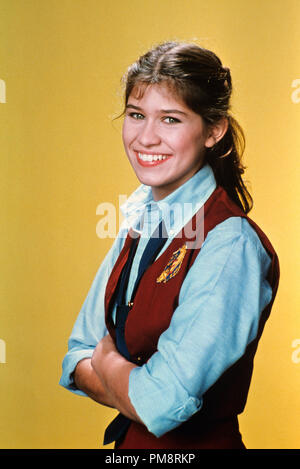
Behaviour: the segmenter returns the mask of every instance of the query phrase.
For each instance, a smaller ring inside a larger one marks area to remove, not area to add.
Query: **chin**
[[[146,185],[146,186],[150,186],[154,188],[158,188],[163,186],[167,184],[167,183],[162,182],[161,184],[157,179],[157,177],[152,177],[154,178],[148,177],[139,177],[139,175],[137,175],[138,180],[139,178],[140,183]]]

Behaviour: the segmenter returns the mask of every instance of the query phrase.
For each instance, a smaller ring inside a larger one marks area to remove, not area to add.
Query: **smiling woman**
[[[160,45],[143,55],[128,70],[126,77],[123,141],[126,154],[141,184],[124,205],[125,222],[98,272],[71,334],[68,352],[64,358],[61,384],[75,393],[88,396],[101,404],[118,409],[120,413],[106,430],[104,444],[114,442],[118,449],[184,448],[245,449],[239,430],[238,416],[245,408],[257,346],[277,292],[279,273],[277,256],[268,238],[247,215],[252,206],[252,200],[242,180],[244,168],[241,162],[244,144],[243,131],[229,112],[232,87],[230,72],[215,54],[194,44],[168,43]],[[193,207],[181,217],[174,216],[170,223],[170,207],[175,205]]]
[[[203,165],[206,148],[210,148],[222,138],[227,129],[228,121],[224,118],[215,126],[207,126],[200,115],[189,109],[167,84],[151,84],[141,93],[135,88],[131,91],[126,107],[126,111],[123,128],[123,136],[124,148],[140,182],[152,187],[153,200],[160,200],[172,192],[193,176]],[[144,85],[137,85],[138,88]]]
[[[248,213],[252,206],[252,199],[243,181],[242,176],[244,169],[241,160],[245,144],[243,131],[233,116],[229,113],[232,88],[231,74],[229,68],[223,66],[221,61],[213,52],[193,44],[166,42],[149,51],[130,67],[124,78],[125,82],[125,108],[133,97],[138,101],[142,98],[149,85],[159,84],[162,92],[166,87],[178,106],[182,105],[189,114],[194,113],[201,117],[208,128],[217,132],[215,138],[221,131],[221,138],[216,138],[213,145],[208,144],[205,159],[213,169],[217,183],[221,185],[236,204],[241,207],[244,212]]]

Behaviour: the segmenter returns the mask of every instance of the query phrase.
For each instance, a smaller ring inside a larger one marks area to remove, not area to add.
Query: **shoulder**
[[[246,269],[253,272],[257,272],[259,276],[266,276],[271,263],[271,259],[267,251],[261,241],[257,233],[246,218],[237,216],[229,218],[215,226],[207,235],[205,240],[194,262],[193,267],[193,271],[209,269],[216,271],[216,269],[222,270],[227,266],[227,271]]]
[[[253,247],[259,254],[268,256],[264,247],[255,229],[254,229],[246,218],[237,216],[227,218],[225,221],[224,221],[215,226],[208,234],[203,244],[203,248],[206,245],[211,244],[215,242],[222,243],[222,239],[224,243],[225,243],[231,240],[234,242],[239,241]]]
[[[224,296],[233,298],[234,292],[238,292],[238,296],[243,290],[243,297],[246,297],[246,290],[254,295],[255,288],[268,288],[267,297],[270,298],[269,287],[265,282],[271,264],[271,260],[258,235],[247,219],[243,217],[231,217],[217,225],[209,232],[200,250],[186,276],[181,293],[181,300],[188,295],[192,295],[196,290],[202,295],[204,291],[208,298],[212,291],[217,295],[218,291],[222,298]],[[199,288],[200,284],[204,288]]]

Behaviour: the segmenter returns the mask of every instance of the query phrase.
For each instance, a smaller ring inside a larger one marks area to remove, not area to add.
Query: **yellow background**
[[[0,176],[1,226],[0,243],[1,261],[0,338],[6,343],[6,363],[0,363],[0,448],[100,448],[105,427],[115,413],[85,398],[73,395],[58,385],[62,361],[71,329],[100,263],[112,243],[112,239],[99,239],[96,234],[97,221],[96,208],[101,202],[111,202],[117,206],[119,193],[129,195],[138,183],[124,155],[120,134],[121,122],[112,120],[122,107],[120,78],[130,63],[155,43],[168,39],[191,40],[215,51],[232,71],[234,89],[233,112],[245,130],[247,141],[245,162],[255,205],[251,215],[269,236],[278,252],[281,263],[281,281],[277,299],[259,347],[247,407],[240,419],[242,435],[248,448],[300,448],[300,363],[291,358],[298,353],[291,343],[300,337],[299,298],[299,216],[298,166],[300,143],[300,103],[292,99],[293,81],[300,78],[300,0],[294,0],[26,0],[0,0],[0,78],[6,83],[6,103],[0,103]]]

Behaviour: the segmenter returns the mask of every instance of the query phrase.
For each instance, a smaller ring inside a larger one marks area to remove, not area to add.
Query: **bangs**
[[[185,100],[186,94],[184,90],[184,86],[175,79],[169,76],[157,75],[148,80],[142,79],[138,79],[132,85],[127,87],[125,98],[125,106],[127,105],[129,97],[132,96],[134,99],[141,100],[149,86],[157,85],[162,87],[168,90],[173,96],[177,100],[187,105],[186,98]]]

